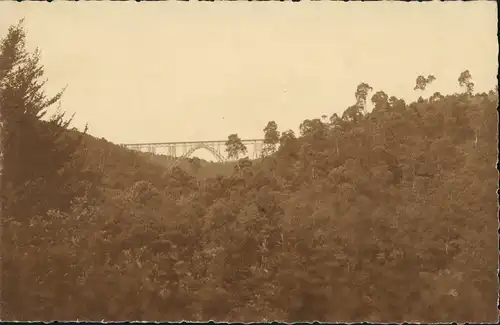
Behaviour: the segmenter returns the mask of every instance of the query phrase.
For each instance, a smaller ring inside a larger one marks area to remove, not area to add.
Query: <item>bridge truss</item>
[[[196,151],[200,149],[204,149],[208,151],[220,162],[228,161],[227,154],[225,150],[226,146],[226,140],[219,140],[217,141],[193,141],[175,142],[145,143],[125,144],[121,145],[129,149],[156,154],[161,148],[165,155],[175,158],[188,158]],[[249,157],[255,159],[261,157],[264,140],[262,139],[246,139],[241,141],[247,148]]]

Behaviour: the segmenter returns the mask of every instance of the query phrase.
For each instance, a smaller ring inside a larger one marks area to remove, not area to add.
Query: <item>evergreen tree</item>
[[[85,161],[82,148],[82,134],[68,128],[73,118],[66,119],[65,114],[59,112],[47,119],[43,119],[48,109],[58,102],[62,95],[62,91],[53,96],[47,96],[43,89],[46,82],[43,78],[44,69],[40,62],[40,53],[38,49],[31,53],[27,51],[25,41],[26,35],[21,22],[10,27],[7,36],[0,42],[0,105],[2,132],[2,144],[3,167],[2,174],[2,197],[4,213],[19,217],[27,217],[37,214],[43,214],[51,209],[68,210],[74,198],[85,194],[96,180],[95,174],[83,170]]]

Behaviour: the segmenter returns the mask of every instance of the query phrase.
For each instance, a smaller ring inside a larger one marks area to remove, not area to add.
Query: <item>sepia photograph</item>
[[[0,1],[0,200],[0,320],[5,321],[61,321],[248,322],[495,323],[499,322],[498,151],[498,11],[496,1],[447,2],[275,1]]]

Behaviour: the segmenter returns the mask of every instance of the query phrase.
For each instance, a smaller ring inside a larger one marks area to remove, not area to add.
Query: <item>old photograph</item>
[[[0,1],[0,137],[1,141],[0,320],[44,321],[335,322],[498,323],[498,78],[497,2],[491,1],[460,2],[228,1],[79,1],[31,2]]]

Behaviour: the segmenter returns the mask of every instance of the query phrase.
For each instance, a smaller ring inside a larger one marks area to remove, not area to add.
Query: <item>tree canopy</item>
[[[20,218],[39,213],[44,213],[51,209],[69,210],[72,199],[85,194],[96,180],[96,172],[84,169],[85,159],[81,142],[86,130],[81,134],[67,132],[72,119],[65,119],[65,112],[57,112],[47,119],[43,119],[51,107],[58,102],[64,92],[62,91],[52,96],[45,95],[44,88],[46,82],[43,78],[44,70],[40,62],[40,52],[36,50],[30,54],[25,48],[25,33],[21,23],[9,28],[7,36],[0,42],[0,104],[2,132],[2,153],[3,159],[2,188],[3,208],[6,213]]]

